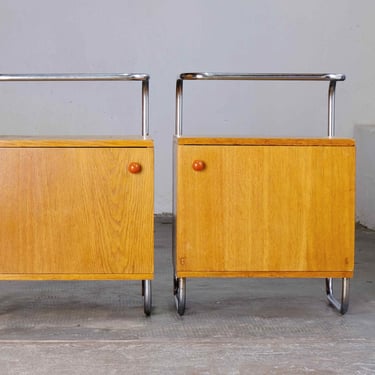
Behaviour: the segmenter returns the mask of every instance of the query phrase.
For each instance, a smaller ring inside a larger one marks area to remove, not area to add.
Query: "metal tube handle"
[[[141,133],[143,138],[147,138],[149,134],[149,80],[150,78],[148,74],[140,73],[93,73],[95,74],[87,73],[53,73],[49,74],[0,74],[0,83],[5,81],[9,82],[30,81],[34,82],[47,81],[142,81],[142,129]]]
[[[195,73],[182,73],[177,80],[176,85],[176,118],[175,135],[178,137],[182,135],[182,122],[183,100],[183,80],[256,80],[279,81],[329,81],[328,100],[328,137],[332,138],[335,134],[335,96],[336,82],[345,80],[345,74],[339,74],[328,73],[318,74],[296,74],[298,73],[285,74],[279,73],[269,74],[255,73],[257,74],[247,73],[223,73],[201,72],[197,72]]]

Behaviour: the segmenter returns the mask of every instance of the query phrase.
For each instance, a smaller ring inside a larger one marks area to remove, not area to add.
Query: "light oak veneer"
[[[0,279],[67,279],[153,279],[153,141],[139,138],[117,139],[108,138],[98,139],[85,138],[77,139],[60,138],[52,139],[28,138],[18,139],[2,136],[0,143]],[[131,162],[139,163],[142,167],[140,173],[132,173],[127,169]]]
[[[352,277],[354,265],[354,229],[355,149],[353,139],[300,139],[204,138],[182,137],[175,139],[176,166],[175,185],[176,200],[175,205],[175,265],[176,277]],[[193,162],[204,161],[204,169],[194,171]]]

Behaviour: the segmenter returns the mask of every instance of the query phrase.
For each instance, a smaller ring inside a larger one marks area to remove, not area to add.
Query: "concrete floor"
[[[144,317],[139,282],[31,282],[1,281],[0,286],[0,374],[200,374],[375,374],[375,233],[362,227],[357,228],[355,277],[352,281],[349,312],[343,317],[326,304],[323,280],[301,279],[189,279],[187,286],[187,309],[183,318],[176,315],[172,291],[171,224],[160,217],[156,222],[155,277],[153,284],[153,315],[149,318]]]

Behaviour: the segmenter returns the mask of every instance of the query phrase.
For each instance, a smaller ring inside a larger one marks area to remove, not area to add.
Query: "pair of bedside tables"
[[[343,314],[347,311],[349,298],[349,279],[353,276],[354,260],[354,218],[355,146],[353,140],[334,138],[334,93],[336,82],[346,78],[340,75],[188,73],[177,79],[175,144],[173,245],[174,291],[178,314],[184,314],[186,301],[186,279],[194,277],[254,277],[325,278],[328,301]],[[141,280],[145,314],[150,315],[152,308],[151,280],[154,276],[154,145],[148,134],[148,90],[149,76],[145,74],[59,74],[55,75],[0,75],[0,81],[133,80],[142,82],[142,130],[140,136],[126,137],[74,138],[0,137],[0,280]],[[186,79],[203,80],[314,80],[329,81],[329,111],[328,138],[305,138],[191,137],[182,135],[182,84]],[[341,301],[333,296],[333,277],[342,279]]]

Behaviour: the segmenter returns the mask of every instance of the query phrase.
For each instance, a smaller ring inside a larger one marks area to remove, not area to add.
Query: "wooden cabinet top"
[[[237,145],[260,146],[354,146],[356,142],[352,139],[342,138],[268,138],[225,137],[192,137],[182,136],[175,139],[178,145]]]
[[[142,136],[102,136],[98,137],[86,136],[54,136],[46,137],[24,136],[0,136],[0,148],[13,148],[17,147],[22,148],[35,148],[52,147],[56,148],[61,147],[84,147],[86,148],[90,147],[94,148],[107,147],[119,147],[117,148],[126,147],[136,147],[153,148],[153,141],[149,138],[144,139]]]

